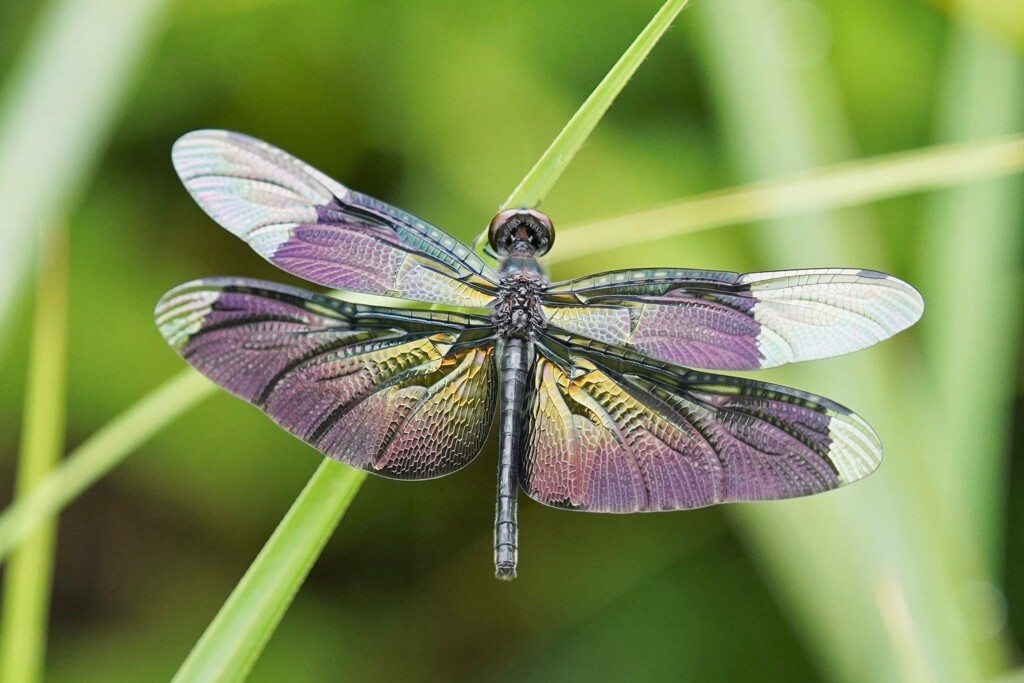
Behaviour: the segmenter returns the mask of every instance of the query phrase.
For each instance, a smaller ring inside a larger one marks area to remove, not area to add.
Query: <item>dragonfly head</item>
[[[555,232],[551,219],[544,213],[531,209],[508,209],[500,212],[491,220],[488,231],[488,237],[491,248],[500,256],[506,256],[513,253],[521,253],[532,256],[541,256],[548,252],[555,239]]]

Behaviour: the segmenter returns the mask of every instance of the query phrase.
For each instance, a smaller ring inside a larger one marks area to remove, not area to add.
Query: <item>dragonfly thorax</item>
[[[497,298],[493,308],[492,319],[496,330],[501,338],[515,338],[534,339],[546,328],[547,322],[542,310],[540,301],[547,284],[542,273],[532,270],[503,270]]]

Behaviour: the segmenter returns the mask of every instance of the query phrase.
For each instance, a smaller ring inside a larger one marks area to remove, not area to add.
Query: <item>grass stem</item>
[[[59,466],[27,494],[19,498],[0,515],[0,561],[6,558],[38,528],[60,512],[65,506],[120,463],[162,428],[173,422],[189,409],[213,393],[216,386],[190,369],[179,374],[111,421],[67,456]]]
[[[18,500],[30,495],[56,464],[64,447],[66,415],[68,276],[66,232],[60,230],[52,233],[44,250],[36,299],[21,442],[15,491]],[[0,624],[0,679],[5,683],[32,683],[41,680],[45,656],[48,615],[53,568],[56,528],[52,518],[36,528],[12,559],[4,577],[2,614]]]
[[[187,658],[173,679],[175,683],[219,681],[217,682],[243,681],[287,609],[310,569],[366,478],[367,473],[325,458]]]
[[[658,12],[566,124],[558,135],[503,204],[503,208],[535,207],[540,203],[583,145],[619,94],[682,9],[688,4],[688,0],[667,0]]]

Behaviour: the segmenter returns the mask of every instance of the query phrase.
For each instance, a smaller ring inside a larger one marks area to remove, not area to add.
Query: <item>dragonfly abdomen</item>
[[[533,360],[533,347],[530,341],[518,338],[510,338],[501,345],[499,362],[501,389],[498,474],[494,541],[496,578],[510,580],[516,577],[518,528],[517,524],[518,458],[522,443],[522,417],[526,408],[528,380]]]

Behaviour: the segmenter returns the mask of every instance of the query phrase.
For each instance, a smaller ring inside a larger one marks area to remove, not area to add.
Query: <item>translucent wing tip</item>
[[[861,278],[880,281],[893,290],[892,300],[902,306],[902,314],[893,317],[903,325],[897,331],[908,328],[914,324],[922,317],[925,306],[923,297],[918,290],[905,281],[891,275],[882,272],[870,270],[861,270],[856,274]]]
[[[253,141],[248,136],[230,131],[215,129],[201,129],[186,133],[180,137],[173,143],[171,153],[172,163],[180,178],[185,181],[192,177],[192,172],[195,166],[197,158],[201,158],[235,139],[243,143]]]
[[[853,413],[833,415],[829,425],[829,438],[831,442],[827,456],[837,470],[840,478],[840,486],[855,482],[866,477],[879,468],[883,457],[882,444],[877,434],[865,420]]]
[[[172,163],[183,184],[203,210],[221,225],[250,244],[259,253],[268,259],[290,235],[294,225],[318,222],[318,207],[326,205],[346,191],[342,186],[277,148],[240,133],[222,130],[197,130],[181,136],[172,147]]]
[[[158,330],[172,348],[179,350],[185,346],[192,335],[201,329],[204,320],[211,310],[219,295],[219,291],[208,283],[201,280],[195,280],[175,287],[164,294],[157,303],[154,313]]]
[[[349,192],[348,188],[286,152],[266,142],[239,132],[219,129],[200,129],[185,134],[178,138],[172,146],[172,162],[180,178],[191,190],[190,181],[203,176],[222,176],[250,182],[267,182],[281,185],[290,191],[315,204],[324,203],[335,197],[344,198]]]
[[[924,310],[924,299],[914,287],[896,277],[878,271],[850,269],[811,269],[803,270],[744,274],[739,283],[748,286],[754,300],[753,317],[762,326],[756,343],[764,358],[760,367],[772,367],[785,363],[837,356],[872,346],[910,327],[920,319]]]

